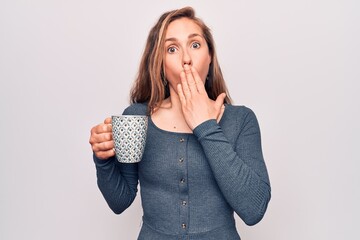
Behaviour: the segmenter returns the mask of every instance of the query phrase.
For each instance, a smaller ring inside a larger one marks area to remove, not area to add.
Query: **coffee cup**
[[[112,131],[114,143],[114,147],[116,155],[117,160],[121,163],[136,163],[141,161],[144,151],[146,142],[148,123],[148,117],[144,115],[119,115],[117,116],[112,116]]]

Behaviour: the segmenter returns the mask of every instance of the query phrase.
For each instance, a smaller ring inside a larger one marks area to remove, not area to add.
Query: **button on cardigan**
[[[131,205],[137,193],[138,180],[140,184],[143,212],[143,224],[138,239],[143,240],[153,239],[160,240],[182,239],[205,240],[218,239],[230,240],[241,239],[235,228],[234,211],[247,225],[254,225],[263,218],[271,195],[270,183],[262,152],[259,126],[255,115],[250,109],[243,106],[235,106],[227,104],[222,118],[219,124],[214,120],[205,121],[194,129],[192,133],[178,133],[162,130],[155,125],[149,116],[148,134],[144,154],[141,162],[133,164],[118,163],[114,157],[107,160],[94,159],[97,171],[98,186],[109,206],[118,215]],[[147,104],[133,104],[124,111],[124,115],[146,115]]]

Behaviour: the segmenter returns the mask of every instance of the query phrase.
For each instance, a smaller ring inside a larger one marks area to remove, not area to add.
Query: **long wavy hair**
[[[169,97],[169,89],[168,85],[164,84],[164,63],[165,49],[164,45],[166,32],[169,24],[174,21],[181,18],[187,18],[191,20],[201,28],[208,47],[211,58],[208,75],[205,84],[205,88],[210,99],[215,100],[219,94],[225,92],[227,96],[224,101],[226,103],[231,104],[231,100],[219,65],[215,49],[215,44],[210,30],[203,21],[195,16],[195,11],[190,7],[186,7],[180,9],[167,12],[162,15],[151,30],[148,36],[145,48],[140,64],[137,76],[131,91],[130,98],[130,103],[148,103],[148,114],[150,115],[156,108],[160,106],[163,100]]]

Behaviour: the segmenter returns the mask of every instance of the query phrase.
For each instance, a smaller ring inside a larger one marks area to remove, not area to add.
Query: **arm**
[[[232,136],[237,133],[236,139],[231,138],[233,144],[230,143],[224,132],[217,123],[221,116],[221,108],[226,95],[223,93],[218,96],[215,101],[209,99],[204,84],[198,73],[194,67],[184,64],[184,70],[180,73],[181,83],[177,85],[178,94],[182,107],[182,111],[185,119],[188,125],[193,131],[202,146],[219,187],[227,201],[246,224],[253,225],[261,220],[266,210],[270,197],[270,186],[266,168],[262,155],[260,135],[259,127],[255,116],[249,109],[246,116],[240,121],[230,121],[244,115],[234,112],[231,113],[229,126],[226,126],[227,136]]]
[[[95,153],[93,157],[96,166],[97,178],[97,183],[100,190],[112,211],[117,214],[121,213],[131,205],[135,198],[137,193],[138,176],[137,163],[133,164],[126,164],[118,163],[114,156],[106,160],[102,160],[96,157]]]
[[[243,221],[249,225],[253,225],[260,221],[264,215],[271,196],[271,190],[268,175],[262,154],[261,145],[260,132],[257,120],[253,112],[249,111],[246,116],[242,121],[241,126],[230,126],[234,129],[239,128],[237,137],[234,145],[229,142],[220,126],[217,124],[216,120],[208,120],[199,125],[194,129],[194,133],[197,137],[202,146],[219,187],[228,202]]]
[[[97,175],[97,180],[98,186],[109,206],[116,214],[120,214],[132,204],[136,196],[138,180],[138,168],[137,163],[131,164],[124,164],[118,163],[114,156],[115,154],[113,150],[114,144],[112,134],[111,119],[107,118],[102,125],[100,124],[94,127],[91,131],[90,143],[94,152],[93,157],[95,163]],[[135,106],[131,106],[126,109],[123,114],[126,115],[140,115],[146,113],[146,105],[139,105]]]

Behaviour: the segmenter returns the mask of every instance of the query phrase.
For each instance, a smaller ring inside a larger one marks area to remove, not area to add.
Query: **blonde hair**
[[[164,60],[165,50],[164,46],[166,30],[171,22],[181,18],[187,18],[193,21],[201,28],[204,37],[207,43],[211,59],[211,63],[209,67],[208,77],[205,83],[205,88],[210,99],[215,100],[219,94],[225,92],[227,96],[224,103],[232,103],[219,65],[215,49],[215,44],[210,29],[205,25],[203,21],[195,16],[195,11],[190,7],[186,7],[180,9],[167,12],[163,14],[155,25],[150,31],[147,40],[144,52],[142,57],[137,76],[131,91],[130,99],[131,103],[148,103],[148,114],[154,111],[155,108],[161,105],[162,101],[169,96],[169,90],[168,85],[164,84]]]

